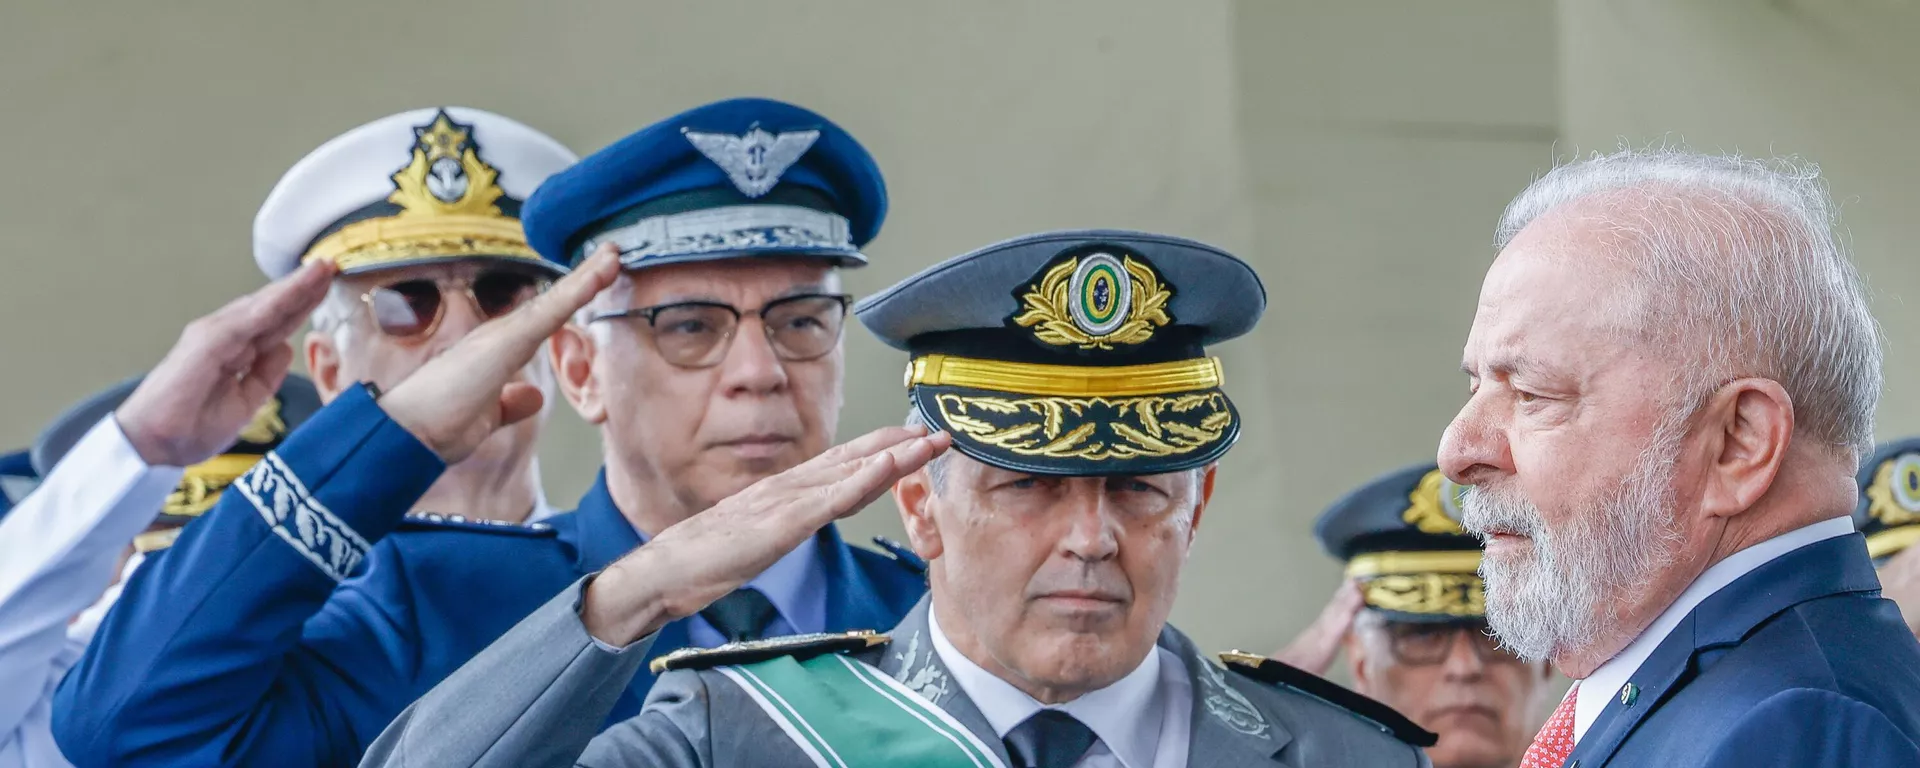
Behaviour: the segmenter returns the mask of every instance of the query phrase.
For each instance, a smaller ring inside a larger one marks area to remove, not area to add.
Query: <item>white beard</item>
[[[1468,487],[1463,498],[1463,527],[1484,539],[1491,531],[1522,535],[1531,539],[1531,553],[1483,558],[1479,573],[1485,581],[1487,622],[1503,645],[1524,660],[1545,660],[1595,643],[1629,596],[1646,588],[1657,574],[1674,561],[1681,538],[1676,524],[1672,483],[1684,421],[1662,425],[1630,473],[1615,490],[1576,503],[1563,530],[1548,529],[1539,510],[1514,485]]]

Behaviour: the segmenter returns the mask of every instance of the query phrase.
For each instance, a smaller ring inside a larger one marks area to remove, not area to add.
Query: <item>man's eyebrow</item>
[[[1486,366],[1488,371],[1502,377],[1507,377],[1520,373],[1535,371],[1543,367],[1537,359],[1521,355],[1507,355],[1493,358]],[[1477,376],[1478,372],[1470,360],[1463,360],[1459,369],[1468,376]]]

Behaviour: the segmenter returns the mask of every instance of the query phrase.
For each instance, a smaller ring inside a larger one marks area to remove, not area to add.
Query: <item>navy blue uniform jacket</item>
[[[364,390],[356,386],[311,418],[180,536],[175,545],[139,568],[83,658],[63,682],[54,701],[55,738],[76,767],[207,765],[351,766],[396,714],[529,614],[584,575],[598,571],[640,543],[634,530],[615,507],[601,481],[573,512],[551,518],[545,527],[409,522],[405,513],[444,470],[443,462],[387,416]],[[899,622],[926,589],[919,569],[879,553],[846,545],[830,527],[818,535],[828,585],[826,630],[888,628]],[[654,678],[643,672],[628,689],[612,720],[634,716]],[[667,626],[653,647],[663,653],[688,643],[684,621]]]
[[[1631,678],[1639,692],[1628,705],[1618,691],[1570,755],[1568,763],[1583,768],[1657,766],[1730,768],[1840,766],[1867,768],[1920,766],[1920,647],[1892,601],[1884,600],[1862,536],[1853,534],[1807,545],[1765,564],[1711,595],[1682,620]]]

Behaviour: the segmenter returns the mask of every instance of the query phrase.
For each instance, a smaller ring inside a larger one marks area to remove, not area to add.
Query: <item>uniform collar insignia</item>
[[[750,198],[759,198],[772,190],[782,175],[810,149],[820,136],[820,130],[806,130],[771,134],[756,124],[744,134],[709,133],[683,129],[683,134],[698,151],[723,169],[739,191]]]
[[[908,639],[902,648],[895,653],[895,660],[899,666],[899,678],[903,684],[936,705],[952,692],[953,688],[949,677],[940,664],[936,663],[936,656],[930,642],[923,643],[922,633],[916,631]]]
[[[1435,469],[1426,473],[1409,497],[1410,506],[1402,513],[1402,520],[1424,533],[1437,534],[1465,534],[1461,521],[1463,516],[1461,502],[1465,488],[1447,479],[1441,470]]]

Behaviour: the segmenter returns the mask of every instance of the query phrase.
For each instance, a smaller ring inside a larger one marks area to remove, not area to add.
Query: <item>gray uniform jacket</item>
[[[578,615],[583,580],[533,614],[402,713],[373,744],[361,765],[418,768],[453,766],[591,766],[595,768],[801,766],[811,764],[803,752],[734,681],[714,670],[678,670],[660,676],[639,715],[600,731],[621,692],[643,663],[651,638],[614,652],[589,637]],[[1371,721],[1312,696],[1245,677],[1203,658],[1186,636],[1168,626],[1157,643],[1185,661],[1193,687],[1189,766],[1417,768],[1430,765],[1422,752]],[[928,603],[924,598],[891,634],[892,643],[852,654],[936,703],[1007,760],[1001,740],[950,675],[929,641]]]

